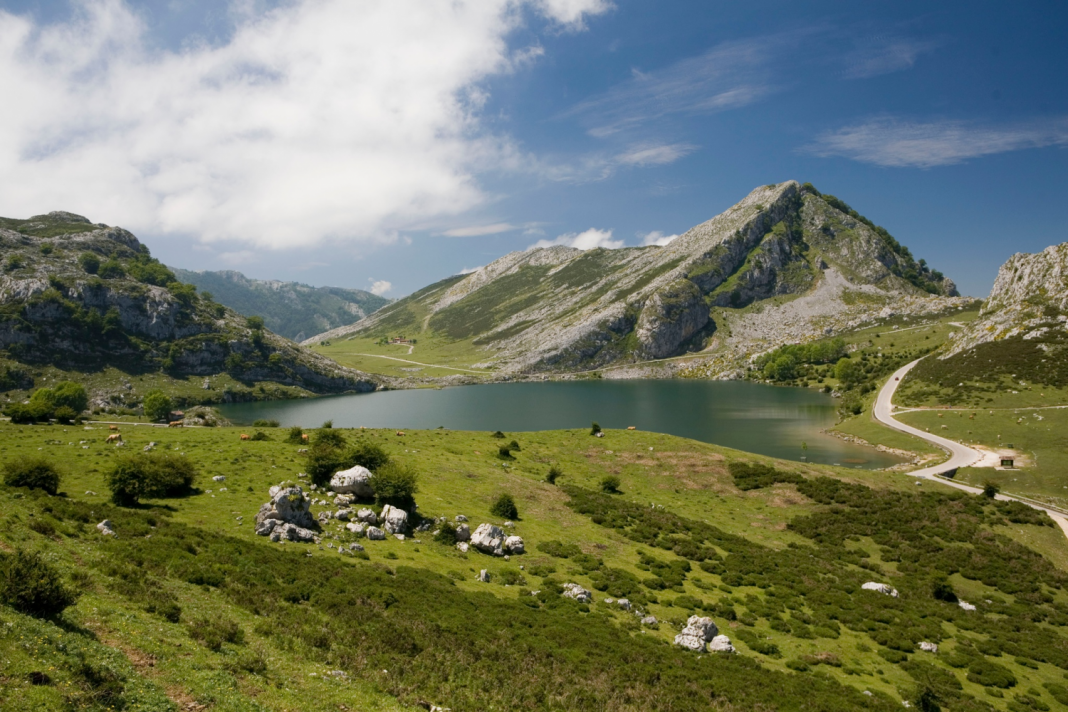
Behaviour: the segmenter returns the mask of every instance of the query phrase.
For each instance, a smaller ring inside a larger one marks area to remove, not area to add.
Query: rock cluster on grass
[[[361,522],[371,525],[378,525],[378,517],[374,511],[368,508],[360,508],[356,514],[356,518]]]
[[[262,505],[256,516],[256,535],[269,536],[272,541],[288,540],[293,541],[313,541],[317,538],[314,529],[316,523],[310,512],[311,503],[299,485],[283,484],[271,487],[270,492],[270,501]]]
[[[967,602],[963,600],[958,600],[958,606],[962,609],[966,611],[977,611],[976,606]]]
[[[862,585],[862,589],[877,592],[896,598],[900,595],[897,590],[888,584],[873,582],[867,582]]]
[[[525,546],[522,538],[517,536],[507,536],[502,528],[485,523],[478,526],[476,530],[470,535],[470,545],[485,553],[496,556],[504,556],[508,554],[521,554],[525,552]]]
[[[674,639],[675,645],[698,651],[704,651],[708,643],[718,635],[718,628],[711,618],[695,616],[690,617],[682,631]]]
[[[378,541],[386,539],[386,533],[381,529],[375,526],[369,526],[366,531],[366,535],[369,540],[378,540]]]
[[[469,524],[463,523],[456,527],[456,542],[469,542],[471,535]]]
[[[107,519],[106,519],[99,523],[98,523],[96,527],[101,534],[107,536],[117,536],[112,527],[112,523]]]
[[[337,472],[331,479],[329,485],[334,492],[340,494],[352,494],[359,498],[367,498],[375,496],[370,481],[373,474],[366,468],[358,465],[346,470]]]
[[[591,592],[579,585],[574,583],[568,583],[563,586],[562,596],[574,599],[580,603],[588,603],[592,602],[592,596]]]

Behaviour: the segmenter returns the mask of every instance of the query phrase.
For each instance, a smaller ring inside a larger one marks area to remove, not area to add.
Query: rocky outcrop
[[[501,527],[485,523],[478,526],[474,532],[470,534],[470,545],[484,553],[496,556],[503,556],[513,554],[522,554],[526,551],[523,539],[518,536],[508,536]]]
[[[391,534],[405,534],[408,530],[408,513],[405,511],[387,504],[383,509],[380,517],[385,531]]]
[[[373,475],[367,468],[357,465],[349,469],[337,472],[331,477],[329,485],[334,492],[341,494],[352,494],[359,498],[370,498],[374,496],[374,492],[371,483]]]
[[[708,650],[711,652],[732,653],[736,652],[734,647],[731,642],[729,637],[725,635],[716,635],[708,644]]]
[[[272,541],[288,540],[293,541],[313,541],[317,536],[314,529],[318,526],[310,511],[311,502],[300,486],[284,483],[270,488],[270,500],[261,507],[255,518],[255,531],[257,535],[270,537]]]
[[[888,584],[875,582],[866,582],[860,587],[864,590],[869,590],[879,593],[896,598],[900,595],[897,590]]]
[[[661,358],[674,354],[679,347],[707,324],[709,319],[709,309],[699,288],[689,280],[681,279],[672,282],[653,294],[642,310],[637,323],[636,334],[644,355],[649,358]]]
[[[97,530],[104,536],[117,536],[113,529],[113,526],[110,520],[105,519],[96,525]]]
[[[589,604],[592,600],[592,593],[578,584],[572,583],[566,583],[563,587],[562,596],[572,599],[580,603]]]
[[[697,651],[704,651],[707,644],[718,635],[718,629],[711,618],[695,616],[691,616],[687,621],[686,625],[674,640],[675,645]]]

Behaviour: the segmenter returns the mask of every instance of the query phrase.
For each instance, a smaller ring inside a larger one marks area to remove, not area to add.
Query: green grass
[[[378,338],[352,337],[315,345],[314,350],[346,366],[370,373],[402,378],[439,377],[462,375],[476,377],[482,374],[491,375],[493,371],[473,366],[492,357],[492,351],[480,349],[467,339],[458,341],[442,337],[429,332],[421,332],[416,336],[417,342],[409,355],[410,345],[392,344],[381,345]]]
[[[155,440],[157,449],[185,453],[201,470],[200,492],[187,498],[148,501],[141,510],[116,510],[108,504],[102,476],[120,449],[105,445],[106,427],[1,426],[2,461],[24,454],[42,455],[62,463],[69,500],[0,489],[0,549],[22,546],[42,551],[84,590],[81,601],[64,615],[62,626],[34,621],[5,608],[1,657],[18,663],[0,675],[0,704],[26,699],[27,708],[57,706],[67,684],[87,686],[68,650],[87,645],[86,657],[125,676],[129,708],[164,709],[139,700],[169,699],[231,709],[401,709],[421,698],[462,709],[496,709],[495,667],[474,661],[461,687],[436,678],[432,641],[444,637],[461,656],[470,654],[463,621],[500,616],[531,626],[568,626],[610,647],[630,639],[634,654],[662,671],[683,670],[693,684],[705,684],[693,664],[720,666],[721,695],[742,695],[731,687],[753,674],[749,664],[778,689],[780,709],[796,709],[798,685],[822,691],[827,684],[877,692],[873,705],[910,695],[914,682],[905,669],[880,657],[870,632],[842,625],[836,637],[802,637],[779,629],[764,608],[796,586],[788,576],[769,589],[744,575],[734,583],[695,564],[675,590],[639,589],[662,626],[643,630],[633,616],[604,605],[556,608],[554,596],[530,609],[521,589],[546,590],[555,581],[575,581],[592,590],[601,570],[614,569],[641,581],[650,577],[640,552],[666,563],[682,561],[674,552],[637,540],[632,530],[615,528],[604,516],[633,503],[658,517],[657,531],[671,538],[688,528],[714,527],[721,556],[733,551],[775,582],[780,563],[811,555],[836,576],[893,578],[907,607],[924,584],[912,582],[895,544],[873,533],[847,542],[870,557],[867,563],[815,542],[813,526],[831,526],[839,514],[790,483],[741,492],[726,468],[731,461],[776,462],[703,443],[638,431],[608,431],[604,439],[591,438],[586,430],[507,434],[522,445],[513,462],[502,462],[491,434],[447,431],[342,431],[347,438],[367,437],[422,474],[417,501],[424,516],[465,514],[473,524],[496,521],[489,509],[502,492],[514,496],[520,514],[515,531],[526,540],[528,554],[504,561],[435,544],[428,533],[401,541],[365,542],[371,562],[340,556],[324,546],[269,543],[252,533],[252,520],[269,487],[302,472],[300,447],[283,443],[286,429],[265,429],[271,441],[241,442],[239,429],[172,429],[123,425],[127,453]],[[260,575],[277,565],[320,587],[339,576],[356,602],[390,594],[397,598],[397,619],[382,611],[398,645],[416,635],[412,659],[357,642],[378,618],[355,618],[336,634],[331,626],[371,604],[351,603],[327,615],[325,589],[303,603],[272,602],[288,573],[272,584]],[[752,627],[711,614],[740,650],[738,660],[686,657],[668,645],[692,610],[675,599],[751,611]],[[809,477],[828,474],[898,499],[888,512],[906,511],[921,501],[907,476],[777,462],[784,469]],[[236,621],[246,640],[212,651],[190,639],[187,624],[200,618]],[[1034,524],[996,524],[1038,552],[1063,550],[1063,542]],[[1036,670],[1009,661],[1022,689],[1061,678],[1061,672],[1045,662]],[[554,655],[582,655],[564,667],[581,680],[587,673],[584,642],[554,637]],[[177,602],[183,610],[179,624],[145,612],[146,589]],[[991,584],[962,578],[955,583],[968,600],[1015,599]],[[54,684],[35,687],[22,698],[24,675],[44,666],[55,668]],[[518,644],[488,630],[478,633],[476,649],[510,651]],[[539,544],[555,540],[577,545],[584,556],[560,559],[539,550]],[[227,572],[216,586],[188,582],[190,565]],[[743,639],[745,629],[776,644],[780,657],[757,654]],[[587,495],[607,474],[619,477],[621,495]],[[801,659],[839,660],[796,675],[786,664]],[[120,539],[106,541],[92,528],[104,516],[113,520]],[[530,709],[592,708],[560,698],[556,704],[527,699]],[[54,526],[48,537],[27,529],[32,516]],[[818,596],[788,619],[821,614]],[[964,692],[1004,707],[965,679]],[[542,683],[520,677],[510,685],[515,694]],[[331,668],[351,671],[346,682],[322,677]],[[555,487],[543,481],[553,464],[563,472]],[[1048,589],[1059,607],[1068,596],[1053,584]],[[494,576],[489,585],[474,580],[483,567]],[[23,643],[27,637],[40,642],[30,654]],[[621,697],[615,708],[637,709]],[[443,622],[449,634],[429,632]],[[348,538],[333,525],[325,533]],[[530,664],[540,665],[540,653],[531,653]],[[939,517],[915,511],[931,524]]]

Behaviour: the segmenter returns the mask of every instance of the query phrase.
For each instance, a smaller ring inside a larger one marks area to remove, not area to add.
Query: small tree
[[[347,443],[342,432],[328,428],[316,430],[311,439],[312,444],[325,445],[337,448],[343,448]]]
[[[57,405],[55,393],[52,389],[46,388],[41,388],[34,392],[28,404],[37,420],[46,420],[51,417],[54,412]]]
[[[369,483],[374,491],[376,503],[380,505],[389,504],[410,512],[414,503],[414,496],[418,491],[418,477],[415,471],[396,462],[389,462],[373,473]]]
[[[59,614],[76,601],[76,594],[64,585],[58,572],[37,553],[17,551],[13,554],[0,554],[0,601],[23,613],[37,617],[52,617]]]
[[[61,479],[60,473],[54,464],[44,458],[24,456],[4,464],[4,484],[13,487],[25,487],[43,490],[53,496],[57,493]]]
[[[619,488],[621,483],[620,479],[617,476],[611,475],[603,477],[600,483],[601,490],[606,493],[615,494],[620,492]]]
[[[347,469],[344,459],[343,451],[333,444],[321,442],[314,442],[309,449],[306,470],[313,483],[319,486],[326,486],[334,474],[341,470]]]
[[[173,406],[172,399],[160,390],[156,389],[146,394],[143,400],[142,405],[144,415],[151,420],[156,421],[165,419],[172,410]]]
[[[504,494],[500,495],[490,509],[490,513],[503,519],[510,520],[518,519],[519,516],[517,507],[513,498],[510,494]]]
[[[982,495],[993,500],[1000,491],[1000,486],[992,481],[989,480],[984,483],[983,488]]]
[[[457,529],[450,523],[446,521],[434,535],[434,541],[449,546],[453,546],[457,540]]]
[[[492,437],[499,439],[502,439],[506,437],[504,433],[498,430],[493,433]]]
[[[549,484],[555,485],[557,479],[563,474],[560,469],[556,466],[551,466],[545,479]]]
[[[85,252],[80,255],[78,259],[79,266],[88,274],[97,274],[101,263],[99,257],[93,253],[89,252]]]
[[[349,467],[358,465],[366,468],[372,472],[376,471],[390,462],[390,458],[383,448],[376,444],[365,440],[360,440],[345,452],[345,459]]]
[[[262,317],[256,316],[251,316],[246,318],[246,324],[248,328],[254,331],[261,330],[264,328],[264,321]]]
[[[105,477],[105,482],[112,494],[112,501],[121,506],[136,506],[142,498],[156,498],[180,496],[190,491],[197,477],[196,467],[185,456],[151,452],[120,456]]]
[[[514,458],[511,453],[511,449],[510,445],[500,445],[498,452],[498,457],[503,460],[513,460]]]
[[[66,406],[61,406],[57,407],[53,415],[59,424],[70,425],[79,415],[72,409]]]
[[[300,426],[293,426],[289,431],[286,440],[287,443],[294,444],[300,444],[304,442],[303,437],[304,433]]]
[[[513,439],[508,446],[510,450],[515,451],[521,451],[521,447],[517,441]]]
[[[598,433],[602,432],[601,426],[596,422],[592,422],[591,428],[590,435],[595,435]]]

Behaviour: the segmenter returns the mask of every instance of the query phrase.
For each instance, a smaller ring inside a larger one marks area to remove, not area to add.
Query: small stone
[[[931,653],[938,653],[938,646],[937,644],[925,641],[921,641],[917,646],[923,651]]]
[[[735,649],[727,635],[717,635],[708,643],[708,651],[713,652],[734,653]]]
[[[467,553],[469,549],[469,544],[466,542],[456,542],[456,549],[464,553]]]
[[[460,514],[455,516],[455,521],[460,522],[467,522],[468,518],[464,515]]]
[[[641,624],[647,626],[657,625],[658,621],[655,616],[650,615],[642,618],[641,620]]]
[[[478,581],[488,583],[490,580],[490,575],[487,570],[483,569],[480,572],[477,578]]]
[[[963,600],[958,600],[958,606],[962,609],[966,611],[977,611],[976,606],[967,602]]]
[[[222,475],[217,475],[212,477],[212,480],[216,482],[224,482],[226,479],[226,477]]]

